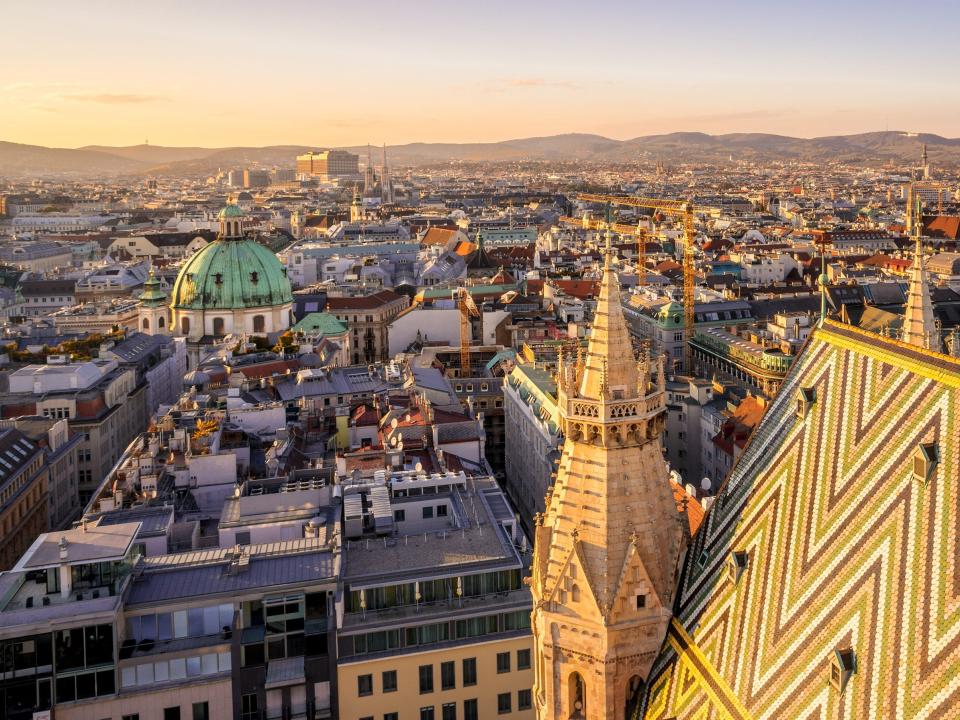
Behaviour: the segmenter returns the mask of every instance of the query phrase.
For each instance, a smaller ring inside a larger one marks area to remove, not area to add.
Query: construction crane
[[[558,220],[559,224],[598,231],[609,230],[623,236],[637,236],[638,252],[638,283],[641,287],[646,284],[646,241],[647,231],[640,222],[636,227],[628,224],[618,223],[587,217],[580,219],[562,215]]]
[[[654,209],[665,215],[683,218],[684,230],[684,243],[682,264],[683,270],[684,341],[685,351],[685,365],[687,372],[692,372],[692,350],[690,344],[693,335],[695,320],[694,308],[695,300],[695,234],[694,222],[696,213],[712,212],[713,208],[694,205],[691,201],[643,197],[596,194],[578,194],[578,199],[582,201],[604,203],[608,206],[616,205]]]
[[[466,287],[458,287],[453,290],[452,296],[460,312],[460,357],[461,377],[466,377],[470,371],[470,349],[472,337],[470,318],[480,316],[479,311]]]

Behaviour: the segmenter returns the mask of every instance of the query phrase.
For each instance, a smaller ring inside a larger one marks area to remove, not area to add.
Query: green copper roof
[[[147,279],[144,283],[144,291],[140,296],[141,302],[150,305],[157,305],[165,303],[168,298],[167,294],[162,290],[160,281],[156,279],[152,270],[151,270]]]
[[[342,323],[332,314],[323,312],[315,312],[307,315],[290,329],[295,332],[302,332],[312,334],[318,334],[324,336],[335,336],[343,334],[347,332],[347,327]]]
[[[219,238],[191,256],[181,269],[173,286],[170,307],[181,309],[237,309],[292,304],[292,288],[281,263],[271,251],[252,239],[227,239]]]
[[[219,212],[219,218],[223,219],[230,218],[241,218],[244,214],[242,210],[235,204],[228,204]]]
[[[679,303],[672,301],[662,306],[658,311],[657,316],[659,323],[663,326],[668,327],[672,326],[679,327],[683,325],[684,317],[684,311],[683,306]]]

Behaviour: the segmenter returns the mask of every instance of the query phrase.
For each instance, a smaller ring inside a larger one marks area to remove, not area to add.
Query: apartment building
[[[78,494],[81,505],[85,505],[100,482],[119,458],[130,441],[147,426],[146,383],[137,383],[136,372],[130,368],[121,368],[116,360],[99,359],[85,362],[71,363],[61,356],[50,356],[47,365],[29,365],[8,374],[8,391],[0,394],[0,417],[9,419],[30,416],[41,416],[54,420],[67,419],[71,432],[81,435],[82,440],[77,449]]]
[[[377,362],[386,362],[389,358],[388,328],[391,321],[405,308],[409,305],[409,298],[389,290],[383,290],[370,295],[351,297],[327,297],[326,311],[348,326],[353,364],[365,364]]]
[[[0,569],[7,569],[11,567],[39,534],[48,528],[47,490],[48,476],[43,450],[15,428],[0,430],[0,535],[3,539],[0,549]]]
[[[401,472],[344,488],[344,563],[342,599],[338,605],[338,678],[340,717],[427,720],[475,720],[500,716],[533,719],[530,616],[531,596],[521,580],[528,557],[517,519],[493,478],[468,478],[462,473],[421,474]]]

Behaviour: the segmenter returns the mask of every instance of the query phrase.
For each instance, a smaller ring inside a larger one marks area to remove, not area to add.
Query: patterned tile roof
[[[706,717],[799,718],[927,718],[960,716],[960,572],[956,560],[960,534],[960,360],[827,320],[812,335],[703,522],[687,554],[673,625],[648,680],[644,717],[651,719]],[[828,683],[835,651],[850,649],[855,654],[855,670],[840,693]],[[915,476],[924,443],[936,459],[925,478]]]

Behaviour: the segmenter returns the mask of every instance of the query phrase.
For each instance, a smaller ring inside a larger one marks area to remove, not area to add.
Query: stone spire
[[[533,626],[536,656],[535,702],[538,720],[579,718],[623,720],[629,701],[645,681],[668,628],[688,527],[676,504],[660,442],[665,416],[665,381],[660,361],[654,365],[645,355],[638,364],[633,356],[608,239],[599,302],[581,373],[571,367],[558,368],[558,401],[565,440],[555,482],[547,496],[547,511],[536,519],[534,557],[530,582],[534,601]]]
[[[603,277],[590,337],[582,382],[579,393],[583,397],[599,400],[601,396],[600,387],[605,363],[608,392],[615,392],[622,389],[628,396],[633,396],[637,387],[637,371],[631,348],[631,342],[620,301],[619,280],[612,264],[611,237],[607,233]]]
[[[913,226],[913,233],[915,241],[914,262],[912,270],[904,320],[902,337],[904,341],[930,350],[941,351],[939,332],[936,324],[927,276],[924,267],[921,233],[922,222],[916,221]],[[919,218],[920,214],[919,202],[917,202],[914,213],[915,217]]]

